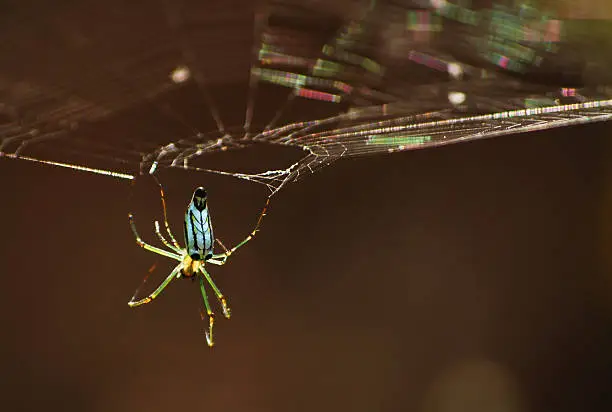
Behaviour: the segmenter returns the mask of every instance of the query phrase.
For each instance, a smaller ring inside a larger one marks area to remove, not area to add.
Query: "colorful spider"
[[[254,229],[246,238],[229,250],[219,240],[214,238],[207,202],[207,191],[199,186],[194,192],[186,212],[184,220],[184,231],[186,248],[182,248],[173,236],[168,223],[163,187],[159,183],[165,228],[170,240],[169,242],[161,233],[159,222],[155,220],[155,232],[160,240],[170,251],[147,244],[140,237],[135,226],[133,214],[129,214],[130,225],[136,239],[137,244],[146,250],[175,260],[179,262],[166,279],[148,296],[139,300],[135,300],[138,289],[128,304],[131,308],[149,303],[163,291],[173,279],[184,278],[198,279],[209,322],[208,329],[205,333],[208,346],[214,346],[212,330],[214,323],[214,314],[210,307],[205,287],[204,279],[208,282],[221,304],[224,316],[229,319],[231,314],[225,298],[204,267],[206,263],[221,265],[225,264],[230,255],[253,238],[258,230],[265,215],[269,202],[268,198]],[[224,253],[214,254],[213,250],[215,240],[223,248]]]

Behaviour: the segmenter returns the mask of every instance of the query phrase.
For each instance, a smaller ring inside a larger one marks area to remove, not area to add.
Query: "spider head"
[[[202,187],[198,187],[194,192],[194,193],[192,197],[192,202],[198,211],[203,211],[207,206],[206,202],[207,198],[207,194],[206,190]]]

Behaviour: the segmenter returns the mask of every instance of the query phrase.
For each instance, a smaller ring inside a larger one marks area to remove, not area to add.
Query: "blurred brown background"
[[[172,268],[170,260],[142,251],[135,243],[127,222],[127,211],[135,211],[141,236],[154,244],[153,219],[160,217],[159,199],[152,183],[141,179],[135,189],[123,181],[4,159],[0,161],[2,219],[0,311],[3,410],[130,411],[206,410],[251,412],[331,410],[362,411],[473,412],[606,411],[612,407],[612,153],[610,124],[605,123],[507,137],[443,148],[341,161],[288,187],[274,197],[262,231],[224,267],[210,267],[210,272],[227,296],[234,315],[230,321],[217,318],[215,349],[207,349],[198,310],[202,300],[197,285],[187,281],[174,282],[155,303],[131,310],[126,303],[153,263],[158,264],[150,283],[161,280]],[[67,80],[106,59],[100,50],[73,67],[37,34],[40,44],[29,43],[23,33],[33,33],[49,15],[68,19],[65,27],[92,24],[99,15],[92,2],[65,1],[57,4],[0,2],[4,10],[0,66],[13,76],[42,79],[51,73]],[[215,232],[228,246],[242,239],[252,226],[267,194],[262,187],[229,178],[166,170],[159,175],[168,194],[170,224],[181,241],[181,218],[194,186],[207,186]],[[251,3],[238,1],[218,8],[210,17],[211,26],[209,70],[213,84],[224,83],[216,92],[231,120],[233,101],[244,112],[244,88],[233,75],[248,72],[250,43],[240,40],[253,30]],[[221,168],[234,170],[255,163],[266,169],[283,166],[297,154],[250,150],[215,155],[210,160]],[[107,123],[101,133],[137,135],[147,118],[134,117]],[[148,2],[130,4],[137,22]],[[129,56],[130,50],[107,41],[109,54],[114,47]],[[112,15],[112,2],[96,5]],[[103,97],[105,83],[90,92]],[[109,107],[120,108],[123,100],[110,100]],[[243,60],[219,57],[224,51]],[[66,39],[79,39],[67,30]]]

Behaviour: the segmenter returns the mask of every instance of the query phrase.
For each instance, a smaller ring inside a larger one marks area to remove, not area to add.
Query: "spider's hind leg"
[[[205,331],[206,338],[208,346],[211,347],[214,345],[213,338],[214,314],[211,309],[206,292],[203,279],[199,277],[200,287],[206,310],[209,323],[208,327],[208,331]],[[204,318],[202,315],[202,319]]]
[[[231,310],[228,305],[226,299],[220,290],[215,284],[208,272],[203,268],[205,267],[200,266],[200,270],[201,272],[208,282],[213,290],[222,307],[224,316],[228,319],[231,317]]]

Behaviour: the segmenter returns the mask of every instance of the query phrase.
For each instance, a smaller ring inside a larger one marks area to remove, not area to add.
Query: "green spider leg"
[[[174,250],[182,250],[179,244],[173,235],[170,228],[167,217],[167,210],[166,206],[165,195],[162,187],[160,183],[155,176],[155,180],[160,188],[160,191],[162,206],[164,221],[165,228],[174,247],[174,248],[167,245],[165,239],[162,240],[168,247]],[[164,238],[163,237],[160,233],[160,238]],[[156,221],[156,227],[158,224]]]
[[[227,301],[206,270],[200,265],[199,272],[204,276],[199,278],[200,287],[206,310],[209,323],[208,331],[205,331],[207,343],[211,348],[214,344],[213,338],[214,314],[211,308],[205,288],[204,279],[205,278],[213,290],[222,307],[224,316],[229,319],[231,315],[231,311],[227,304]]]
[[[216,260],[214,256],[205,261],[208,263],[211,263],[217,265],[221,265],[225,264],[225,262],[226,258],[222,260],[223,261],[217,259]],[[221,247],[224,251],[223,255],[230,253],[229,251],[219,238],[215,238],[215,242],[217,242]]]
[[[205,331],[205,334],[208,346],[211,347],[214,345],[213,338],[214,314],[211,309],[210,306],[204,284],[204,281],[202,277],[199,278],[200,287],[206,310],[209,323],[208,327],[208,331]]]
[[[155,232],[158,237],[163,244],[167,247],[175,252],[180,255],[183,254],[183,250],[179,247],[176,246],[172,244],[167,240],[165,238],[160,231],[160,226],[158,221],[155,221]]]
[[[177,278],[180,273],[180,270],[183,264],[180,264],[175,267],[167,278],[160,284],[156,290],[146,297],[137,301],[134,301],[135,295],[132,298],[128,303],[129,307],[134,307],[149,303],[159,295],[168,285],[173,279]]]
[[[228,307],[226,299],[220,290],[216,285],[212,279],[209,273],[205,270],[203,266],[200,266],[199,270],[206,279],[210,285],[214,292],[222,307],[225,318],[229,319],[231,316],[231,309]]]
[[[266,216],[266,212],[269,205],[270,199],[268,198],[260,215],[254,229],[252,231],[247,237],[231,249],[227,250],[219,240],[219,242],[225,251],[224,253],[214,255],[209,259],[205,262],[211,263],[217,265],[221,265],[225,264],[230,255],[234,253],[238,249],[254,238],[255,234],[258,232],[264,217]]]
[[[165,256],[178,261],[182,261],[182,256],[178,254],[155,247],[144,242],[140,237],[137,231],[134,220],[134,217],[130,212],[129,217],[130,226],[136,239],[136,243],[141,247],[149,251],[160,255]]]

